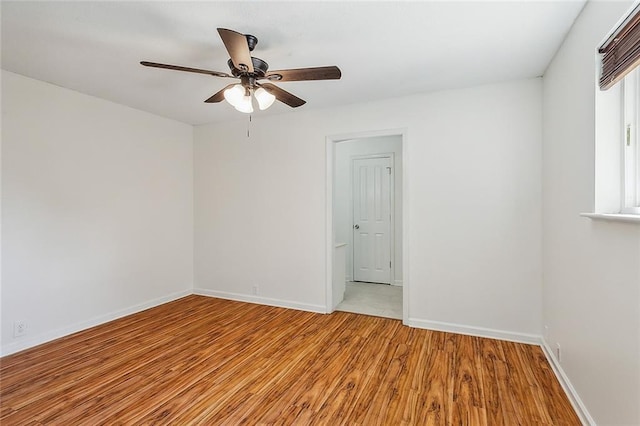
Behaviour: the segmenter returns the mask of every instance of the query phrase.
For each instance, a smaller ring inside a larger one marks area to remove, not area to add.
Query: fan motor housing
[[[254,77],[259,78],[264,77],[268,69],[268,63],[261,59],[256,57],[251,57],[254,70],[254,72],[252,73],[245,71],[243,71],[235,67],[231,59],[228,60],[228,65],[230,69],[233,76],[238,77],[245,75]]]

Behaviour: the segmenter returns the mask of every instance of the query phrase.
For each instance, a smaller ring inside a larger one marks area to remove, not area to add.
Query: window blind
[[[598,50],[601,55],[601,73],[599,83],[601,90],[609,89],[637,66],[640,65],[640,4],[632,12],[605,42]]]

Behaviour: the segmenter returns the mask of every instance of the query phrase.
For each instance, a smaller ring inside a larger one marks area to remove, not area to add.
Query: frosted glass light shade
[[[237,109],[237,106],[242,103],[243,99],[245,96],[245,90],[243,86],[238,84],[224,91],[224,97],[226,101]]]
[[[251,97],[250,95],[246,95],[248,96],[243,96],[240,100],[236,105],[234,105],[235,109],[241,112],[246,113],[252,113],[253,109]]]
[[[265,110],[271,106],[274,102],[276,98],[275,96],[265,90],[265,89],[261,87],[254,91],[254,97],[256,98],[260,110]]]

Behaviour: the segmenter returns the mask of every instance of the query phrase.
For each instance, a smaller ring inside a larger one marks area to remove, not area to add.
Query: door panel
[[[353,159],[353,186],[354,248],[354,280],[359,281],[383,283],[390,284],[391,241],[390,237],[391,232],[391,173],[391,158],[386,157],[382,158]]]

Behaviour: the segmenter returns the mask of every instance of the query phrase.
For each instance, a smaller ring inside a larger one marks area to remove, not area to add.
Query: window
[[[630,12],[612,31],[598,50],[599,72],[599,89],[596,94],[596,166],[595,213],[630,215],[640,221],[640,36],[640,5],[636,4]]]
[[[640,214],[640,153],[639,144],[640,134],[638,125],[640,124],[639,116],[640,112],[640,68],[636,68],[626,76],[622,82],[623,112],[624,116],[623,123],[622,153],[621,182],[621,212],[625,213]]]

